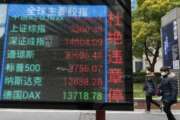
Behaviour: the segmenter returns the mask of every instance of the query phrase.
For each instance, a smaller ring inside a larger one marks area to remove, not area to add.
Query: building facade
[[[180,93],[180,61],[179,57],[180,53],[180,8],[175,8],[167,13],[166,15],[162,17],[161,22],[161,31],[162,45],[163,61],[163,65],[166,66],[170,67],[176,74],[178,78],[179,90],[179,95]]]

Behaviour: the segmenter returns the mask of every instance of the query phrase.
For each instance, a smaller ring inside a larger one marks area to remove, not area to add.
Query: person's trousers
[[[171,105],[174,103],[171,103],[163,102],[164,106],[164,112],[166,113],[168,120],[176,120],[174,116],[171,111]]]
[[[151,110],[151,103],[152,103],[158,107],[159,108],[160,108],[160,104],[152,99],[152,96],[146,96],[146,106],[147,106],[146,110],[149,111]]]

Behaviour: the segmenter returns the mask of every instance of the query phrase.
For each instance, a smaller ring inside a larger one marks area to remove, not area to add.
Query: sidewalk
[[[141,98],[139,99],[136,98],[134,101],[134,105],[135,109],[144,109],[146,105],[145,100]],[[180,110],[180,100],[178,100],[178,103],[172,105],[172,109],[179,110]],[[157,107],[152,104],[152,108],[155,109],[159,109]],[[160,99],[153,99],[155,100],[160,103]]]
[[[24,109],[0,109],[0,114],[1,118],[0,120],[95,120],[95,111],[87,111],[69,110],[42,110],[28,109],[30,110]],[[151,110],[153,111],[149,113],[145,113],[144,110],[144,109],[139,110],[139,109],[134,110],[136,111],[126,111],[128,112],[122,111],[107,111],[106,114],[106,120],[167,120],[165,115],[164,112],[160,112],[160,110]],[[177,120],[180,120],[180,110],[176,110],[172,112],[174,113]]]
[[[142,109],[137,109],[133,112],[107,112],[107,120],[167,120],[166,116],[164,112],[160,112],[160,110],[153,110],[149,113],[144,112],[144,110]],[[180,120],[180,110],[173,110],[173,114],[174,114],[177,120]]]

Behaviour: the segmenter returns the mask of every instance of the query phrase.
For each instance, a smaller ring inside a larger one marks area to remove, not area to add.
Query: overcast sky
[[[0,5],[0,12],[1,10],[0,17],[0,36],[1,38],[4,32],[5,26],[4,27],[5,24],[7,11],[6,8],[8,7],[5,5]]]

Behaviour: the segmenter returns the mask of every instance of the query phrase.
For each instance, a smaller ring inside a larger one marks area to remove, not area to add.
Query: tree
[[[138,0],[138,6],[136,10],[134,11],[132,16],[133,20],[132,26],[133,30],[133,35],[132,33],[133,39],[133,54],[135,57],[142,58],[143,55],[147,56],[146,57],[146,59],[150,66],[152,71],[154,71],[155,65],[159,56],[159,51],[161,47],[160,29],[161,25],[161,17],[163,16],[170,10],[174,7],[178,5],[178,4],[179,3],[174,0],[173,1],[167,0]]]
[[[175,6],[179,6],[180,8],[180,0],[171,0],[172,4]]]

